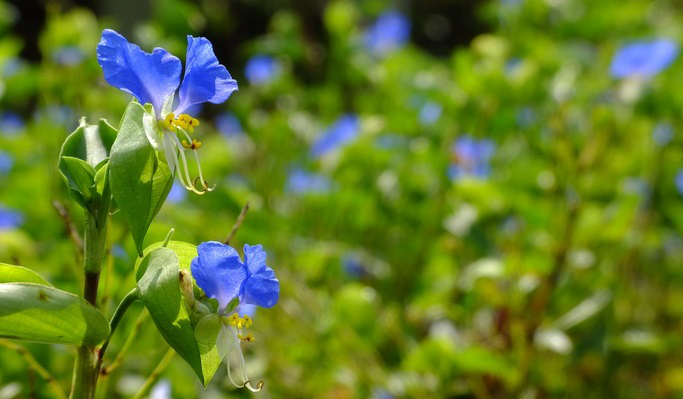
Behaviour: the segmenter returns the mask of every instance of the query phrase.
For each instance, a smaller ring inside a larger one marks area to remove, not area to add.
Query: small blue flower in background
[[[24,61],[17,57],[13,57],[6,60],[4,64],[0,70],[0,74],[4,77],[9,78],[15,76],[20,70],[24,65]]]
[[[2,175],[6,174],[11,170],[14,163],[14,161],[12,155],[6,151],[0,150],[0,175]]]
[[[675,185],[679,193],[683,196],[683,169],[679,169],[675,177]]]
[[[141,104],[152,104],[154,115],[147,114],[142,118],[146,134],[152,146],[158,151],[165,153],[167,162],[172,171],[179,169],[177,175],[184,188],[199,194],[212,190],[203,178],[196,150],[201,146],[201,142],[190,138],[189,134],[199,125],[199,121],[188,114],[192,106],[207,102],[217,104],[224,103],[237,88],[237,83],[215,56],[212,45],[206,38],[187,36],[188,43],[184,75],[181,84],[180,80],[182,65],[179,59],[161,48],[155,48],[151,54],[144,51],[113,30],[105,29],[97,48],[97,59],[104,73],[105,80],[111,85],[134,96]],[[187,149],[193,151],[197,162],[199,178],[191,180],[184,153]],[[176,91],[178,91],[178,103],[172,111]],[[177,136],[178,132],[187,139],[181,142]],[[200,189],[195,186],[195,180],[200,181]]]
[[[490,167],[489,162],[495,150],[495,144],[490,140],[485,139],[479,140],[466,135],[456,140],[452,148],[453,162],[448,171],[449,177],[453,180],[457,180],[467,176],[477,178],[485,178],[489,176],[490,172]]]
[[[358,256],[354,254],[347,254],[342,257],[341,261],[344,272],[350,277],[355,278],[360,278],[366,275],[367,271],[364,266],[362,262]]]
[[[419,117],[420,123],[424,126],[428,126],[434,124],[441,117],[442,111],[442,107],[440,104],[433,102],[427,102],[420,108]]]
[[[7,136],[13,136],[17,134],[23,130],[25,126],[23,119],[17,113],[10,111],[6,111],[1,113],[0,114],[0,135]]]
[[[318,158],[333,150],[342,146],[357,137],[360,129],[360,123],[358,117],[354,114],[344,114],[333,123],[328,129],[324,131],[311,147],[311,154],[314,158]]]
[[[237,117],[231,113],[227,112],[217,116],[215,121],[216,129],[225,137],[237,137],[243,135],[244,133],[242,125]]]
[[[610,69],[611,76],[615,78],[638,77],[648,78],[653,76],[669,66],[677,58],[679,51],[679,45],[675,41],[668,39],[658,39],[651,41],[640,41],[632,43],[621,48],[614,57]]]
[[[198,256],[191,261],[191,273],[197,284],[208,297],[216,299],[219,305],[218,313],[221,325],[216,344],[221,359],[231,351],[235,351],[240,359],[241,383],[237,383],[232,379],[229,360],[227,366],[229,379],[236,387],[246,387],[254,392],[260,390],[264,384],[260,383],[253,388],[247,375],[243,356],[239,342],[252,342],[254,339],[251,333],[243,336],[242,330],[251,326],[252,320],[248,313],[254,311],[252,305],[268,308],[273,307],[279,300],[280,284],[272,269],[266,265],[266,254],[261,245],[244,245],[244,263],[236,250],[230,246],[219,242],[212,241],[201,243],[197,248]],[[239,300],[239,305],[234,311],[227,306],[235,299]],[[215,315],[207,315],[196,326],[198,330],[204,319],[215,317]]]
[[[167,379],[162,379],[152,388],[149,395],[149,399],[172,399],[172,387],[171,382]]]
[[[50,105],[46,107],[38,109],[34,114],[34,118],[53,125],[57,124],[66,127],[77,126],[78,122],[73,109],[67,106]]]
[[[329,192],[331,190],[332,184],[330,180],[325,176],[320,174],[309,172],[300,168],[294,168],[289,174],[287,179],[285,188],[286,192],[293,194],[304,194],[315,193],[320,194]]]
[[[666,122],[658,122],[654,128],[652,134],[653,139],[656,144],[661,147],[665,146],[670,143],[673,138],[674,133],[672,125]]]
[[[382,14],[379,17],[371,27],[365,32],[365,47],[372,53],[379,56],[383,56],[393,51],[402,47],[409,41],[410,37],[411,24],[407,17],[396,11],[387,11]]]
[[[378,148],[385,149],[395,149],[405,145],[406,143],[406,139],[394,133],[387,133],[377,137],[375,140],[375,144]]]
[[[527,106],[521,108],[517,113],[516,117],[517,125],[521,128],[528,128],[532,126],[536,122],[537,118],[536,113],[533,108]]]
[[[125,248],[118,244],[114,244],[112,247],[112,255],[116,258],[118,258],[124,260],[128,260],[129,256]]]
[[[250,84],[255,85],[260,85],[267,84],[279,75],[280,71],[280,65],[273,57],[266,55],[258,55],[249,59],[245,67],[245,75]]]
[[[85,54],[82,49],[77,46],[62,46],[54,50],[52,54],[52,58],[57,64],[65,66],[73,66],[81,64],[85,58]]]
[[[24,219],[23,214],[15,210],[8,208],[4,207],[0,204],[0,230],[8,230],[17,228],[22,225]]]
[[[183,186],[176,182],[175,181],[167,197],[167,201],[174,204],[181,202],[185,200],[187,196],[187,190]]]

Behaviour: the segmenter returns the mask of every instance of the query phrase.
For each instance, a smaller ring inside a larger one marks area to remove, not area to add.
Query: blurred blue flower
[[[656,144],[661,147],[666,146],[672,139],[674,134],[672,125],[666,122],[658,122],[654,128],[652,134],[653,139]]]
[[[517,113],[516,117],[517,125],[521,128],[528,128],[533,125],[537,121],[537,117],[536,113],[533,108],[526,106],[520,109]]]
[[[4,77],[9,78],[15,76],[24,65],[24,62],[20,58],[16,57],[12,57],[4,61],[6,62],[2,67],[0,74]]]
[[[614,57],[610,69],[611,77],[618,78],[633,77],[637,76],[642,77],[650,77],[655,75],[670,65],[676,59],[679,52],[679,45],[675,41],[668,39],[658,39],[651,41],[640,41],[632,43],[621,48]]]
[[[357,115],[353,114],[344,114],[333,123],[328,129],[324,131],[311,147],[311,154],[314,158],[318,158],[327,153],[341,146],[354,139],[358,135],[360,128],[360,124]]]
[[[126,260],[130,257],[124,247],[118,244],[114,244],[112,247],[112,255],[116,258]]]
[[[180,184],[175,181],[167,197],[167,202],[174,204],[184,201],[187,196],[187,190]]]
[[[384,12],[365,33],[365,47],[372,53],[379,56],[383,56],[394,50],[403,47],[408,41],[410,37],[411,24],[407,17],[399,12],[393,10]]]
[[[198,255],[191,261],[191,272],[198,286],[204,291],[207,296],[217,300],[221,310],[226,308],[229,303],[235,298],[239,298],[240,304],[250,304],[268,308],[273,306],[277,303],[279,296],[279,282],[271,268],[266,265],[266,254],[261,245],[251,246],[247,244],[244,247],[244,264],[241,260],[236,250],[228,245],[212,241],[200,244],[197,249]]]
[[[217,116],[215,122],[217,130],[225,137],[233,137],[240,136],[244,134],[242,126],[238,118],[232,113],[227,112]]]
[[[682,167],[677,173],[675,177],[675,185],[679,193],[683,196],[683,168]]]
[[[55,49],[52,53],[52,58],[57,64],[65,66],[74,66],[80,64],[85,59],[85,54],[82,49],[77,46],[62,46]]]
[[[342,257],[341,261],[344,272],[350,277],[355,278],[360,278],[366,275],[367,272],[363,264],[358,256],[354,254],[346,254]]]
[[[78,121],[76,117],[73,109],[67,106],[50,105],[46,107],[38,109],[34,114],[35,118],[46,122],[52,125],[61,125],[65,127],[76,126],[78,125]]]
[[[193,106],[207,102],[217,104],[224,103],[237,88],[237,83],[215,56],[212,45],[206,38],[187,35],[188,43],[184,75],[181,84],[180,79],[182,67],[179,59],[161,48],[155,48],[151,54],[145,52],[136,45],[130,43],[122,36],[113,30],[105,29],[97,48],[97,59],[103,71],[105,79],[109,84],[133,96],[142,104],[151,104],[155,115],[147,114],[142,118],[145,133],[152,146],[158,151],[165,153],[167,162],[172,171],[181,170],[176,174],[184,188],[199,194],[212,190],[202,176],[197,150],[202,144],[188,135],[200,124],[198,120],[187,114]],[[197,164],[200,189],[190,177],[184,151],[193,150]],[[178,103],[173,112],[171,110],[176,90],[178,91]],[[178,134],[188,139],[182,142],[177,138]]]
[[[441,117],[442,111],[442,107],[440,104],[433,102],[427,102],[420,108],[419,117],[420,123],[424,126],[428,126],[434,124]]]
[[[0,175],[3,175],[7,173],[11,170],[14,163],[14,160],[11,154],[5,151],[1,150],[0,151]]]
[[[257,55],[249,59],[245,67],[245,75],[250,84],[255,85],[262,85],[268,83],[280,73],[280,65],[273,57],[266,55]]]
[[[286,192],[294,194],[321,193],[325,193],[330,191],[332,184],[330,180],[325,176],[320,174],[309,172],[299,168],[295,168],[289,173],[286,184]]]
[[[467,135],[458,138],[453,145],[452,149],[453,161],[448,171],[449,177],[453,180],[457,180],[467,176],[478,178],[484,178],[489,176],[490,172],[490,167],[489,162],[494,153],[495,147],[494,143],[490,140],[485,139],[479,140]]]
[[[18,227],[23,223],[24,219],[23,214],[15,210],[8,208],[4,207],[0,205],[0,230],[7,230],[14,229]]]
[[[149,399],[172,399],[172,387],[171,382],[167,379],[162,379],[152,388],[149,395]]]
[[[24,129],[25,125],[23,120],[17,113],[10,111],[6,111],[1,113],[0,114],[0,135],[7,136],[13,136],[17,134]]]

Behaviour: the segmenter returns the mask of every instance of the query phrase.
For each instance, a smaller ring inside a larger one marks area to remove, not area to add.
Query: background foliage
[[[334,398],[675,397],[683,395],[682,315],[683,205],[676,178],[683,161],[680,133],[683,68],[680,61],[646,81],[616,80],[609,73],[611,59],[620,47],[636,39],[680,38],[683,15],[676,1],[505,0],[476,3],[351,1],[277,3],[161,0],[152,2],[94,3],[85,8],[53,1],[37,9],[32,2],[0,3],[0,261],[29,266],[58,286],[79,294],[80,256],[65,219],[81,230],[83,217],[71,203],[56,166],[60,145],[84,115],[91,123],[105,117],[115,126],[130,97],[105,84],[94,54],[103,27],[113,27],[147,50],[159,45],[184,59],[186,34],[207,36],[241,88],[222,106],[208,106],[199,113],[204,175],[217,190],[201,197],[174,189],[148,234],[146,244],[162,240],[171,227],[177,229],[174,238],[194,243],[225,239],[245,202],[251,207],[233,245],[262,243],[283,286],[279,305],[254,315],[255,342],[245,349],[251,377],[266,381],[262,397]],[[131,397],[168,349],[149,319],[131,312],[112,342],[105,367],[133,335],[124,361],[109,374],[103,397]],[[106,315],[134,285],[135,246],[120,215],[113,215],[109,235],[119,243],[110,248],[100,299]],[[183,360],[176,357],[162,375],[152,397],[248,397],[252,393],[232,390],[223,366],[205,392]],[[46,382],[33,368],[27,372],[25,353],[0,340],[0,398],[54,395]],[[55,375],[58,384],[68,387],[74,353],[65,347],[25,344],[30,354]],[[410,35],[400,27],[389,37],[389,49],[372,47],[378,19],[386,10],[398,10],[409,19]],[[45,22],[26,30],[29,3]]]

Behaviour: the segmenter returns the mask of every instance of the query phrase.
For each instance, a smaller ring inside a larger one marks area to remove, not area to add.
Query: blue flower
[[[342,266],[345,273],[349,276],[353,278],[359,278],[363,277],[367,275],[367,271],[362,262],[359,256],[350,253],[343,256],[341,260]]]
[[[261,85],[266,84],[276,77],[280,71],[280,67],[277,61],[272,57],[265,55],[258,55],[249,59],[245,67],[245,75],[248,81],[253,85]]]
[[[653,139],[657,145],[661,147],[665,146],[672,140],[673,136],[673,128],[670,123],[664,122],[658,122],[652,132]]]
[[[382,14],[379,17],[371,27],[365,32],[365,45],[368,50],[374,54],[380,56],[384,56],[392,51],[402,47],[407,43],[410,37],[411,24],[409,20],[402,14],[396,11],[387,11]]]
[[[74,66],[82,63],[85,57],[84,51],[77,46],[61,46],[63,47],[56,48],[52,55],[53,60],[58,64],[65,66]]]
[[[294,194],[321,193],[325,193],[330,191],[332,185],[330,180],[326,176],[306,171],[300,168],[295,168],[289,173],[286,185],[286,192]]]
[[[238,297],[240,304],[250,304],[268,308],[273,306],[277,303],[279,296],[279,282],[271,268],[266,265],[266,254],[261,245],[252,246],[244,245],[244,262],[242,262],[236,250],[228,245],[212,241],[203,243],[198,246],[198,256],[193,259],[191,265],[192,274],[198,285],[208,297],[214,298],[218,301],[221,311],[234,299]]]
[[[16,113],[11,111],[8,111],[0,113],[0,135],[7,136],[13,136],[17,134],[24,129],[25,125],[23,119]]]
[[[266,254],[261,245],[252,246],[244,245],[244,262],[242,262],[236,250],[228,245],[213,241],[200,244],[197,249],[198,255],[191,261],[191,271],[198,287],[202,289],[207,296],[218,301],[221,327],[217,337],[216,346],[221,359],[231,351],[236,352],[240,358],[242,382],[238,384],[233,380],[229,360],[227,366],[229,379],[238,387],[246,387],[254,392],[262,389],[263,383],[259,382],[256,388],[252,387],[246,373],[243,355],[240,346],[240,341],[252,342],[254,339],[251,333],[244,335],[242,330],[251,327],[252,320],[248,313],[253,312],[251,305],[269,308],[278,303],[280,286],[273,270],[266,265]],[[234,299],[239,300],[239,306],[233,311],[229,306]],[[207,315],[196,326],[198,330],[204,319],[215,320],[216,315]]]
[[[640,41],[629,44],[620,49],[614,57],[610,69],[611,76],[615,78],[638,77],[652,77],[670,65],[677,57],[679,50],[679,46],[676,42],[669,39],[658,39],[651,41]]]
[[[7,230],[14,229],[18,227],[22,224],[24,219],[23,215],[19,212],[12,209],[0,206],[0,230]]]
[[[218,131],[225,137],[233,137],[240,136],[244,133],[243,128],[238,118],[234,114],[230,113],[224,113],[216,117],[215,125]]]
[[[178,174],[179,180],[186,188],[199,194],[210,190],[202,175],[196,151],[202,144],[195,139],[191,139],[188,133],[193,133],[194,127],[199,126],[199,121],[186,113],[191,106],[207,102],[217,104],[224,103],[237,88],[237,84],[224,66],[220,64],[215,55],[211,44],[206,38],[187,36],[188,44],[184,76],[180,84],[180,78],[182,67],[180,60],[162,48],[155,48],[151,54],[140,49],[137,45],[129,43],[125,38],[113,30],[105,29],[97,48],[97,57],[106,81],[111,85],[134,96],[141,104],[151,104],[152,109],[148,111],[143,119],[146,134],[152,146],[157,150],[165,153],[168,164],[173,171],[177,168],[182,169]],[[198,189],[190,177],[185,156],[185,150],[193,150],[198,166],[199,180],[202,186]],[[179,92],[177,104],[173,110],[176,90]],[[181,142],[178,135],[187,139]]]
[[[13,158],[10,153],[0,150],[0,175],[3,175],[9,172],[12,168],[14,162]]]
[[[489,162],[494,152],[495,148],[494,143],[490,140],[478,140],[466,135],[457,139],[452,147],[453,163],[449,169],[449,175],[451,179],[457,180],[467,176],[478,178],[486,178],[490,173],[490,169]]]
[[[420,123],[424,126],[428,126],[434,124],[440,117],[442,113],[442,108],[440,104],[433,102],[426,102],[421,108],[419,113],[419,117]]]
[[[311,154],[313,157],[318,158],[327,153],[345,144],[354,139],[358,135],[360,128],[360,124],[358,118],[355,114],[344,114],[339,118],[325,131],[321,135],[314,143],[311,148]]]
[[[679,194],[683,196],[683,169],[679,169],[675,177],[675,185],[679,193]]]
[[[178,183],[174,183],[168,195],[167,200],[168,202],[173,203],[177,203],[181,202],[185,199],[187,195],[187,191],[185,190],[183,186],[179,185]]]

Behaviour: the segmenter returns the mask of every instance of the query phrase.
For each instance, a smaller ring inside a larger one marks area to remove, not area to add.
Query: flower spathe
[[[141,104],[151,104],[152,111],[145,114],[143,121],[145,133],[151,144],[157,151],[164,152],[170,168],[174,172],[178,167],[178,178],[185,188],[200,194],[210,189],[202,175],[197,152],[202,143],[189,136],[199,124],[198,120],[184,113],[193,105],[206,102],[217,104],[225,102],[234,91],[238,89],[237,84],[224,66],[220,64],[215,55],[211,44],[206,38],[187,35],[188,43],[185,68],[182,84],[180,80],[182,65],[179,59],[162,48],[155,48],[152,53],[145,52],[138,46],[128,42],[121,34],[106,28],[97,47],[97,57],[106,81],[111,85],[134,96]],[[192,151],[197,162],[199,178],[194,179],[190,178],[185,154],[187,150]],[[196,180],[200,182],[198,189]],[[177,102],[175,95],[178,91]]]
[[[242,330],[251,327],[252,319],[245,313],[253,313],[253,308],[247,311],[247,306],[254,305],[266,308],[272,307],[278,302],[280,285],[273,270],[266,265],[266,254],[261,245],[244,245],[244,263],[236,250],[230,246],[219,242],[212,241],[200,244],[197,249],[198,256],[192,260],[190,269],[198,287],[209,297],[217,300],[221,325],[216,344],[220,358],[235,352],[239,359],[242,383],[236,383],[232,378],[229,358],[227,367],[229,377],[235,386],[257,391],[261,389],[262,383],[257,384],[256,388],[252,387],[246,374],[246,367],[240,346],[240,342],[253,342],[254,338],[250,333],[245,335]],[[234,311],[229,306],[234,299],[239,300],[239,305]],[[214,314],[206,317],[216,317]]]

